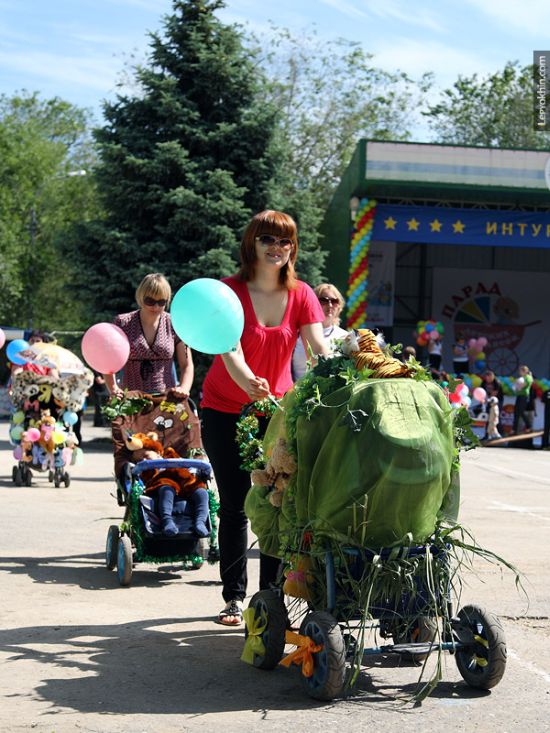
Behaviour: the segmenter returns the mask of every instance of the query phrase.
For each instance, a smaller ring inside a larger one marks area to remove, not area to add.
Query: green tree
[[[0,322],[22,326],[67,327],[74,323],[76,308],[69,290],[73,268],[61,252],[61,243],[74,223],[83,219],[89,210],[95,210],[92,181],[78,182],[70,173],[93,166],[93,151],[88,131],[88,113],[58,98],[43,100],[36,94],[24,92],[10,97],[3,95],[0,100],[0,287],[3,295],[0,305]]]
[[[492,146],[508,148],[548,148],[550,144],[550,134],[533,130],[533,66],[522,67],[516,62],[508,62],[502,71],[480,77],[476,74],[469,77],[460,76],[450,89],[444,90],[438,103],[429,107],[425,114],[438,142],[463,145]]]
[[[98,184],[108,217],[85,228],[78,235],[78,253],[84,269],[78,285],[100,318],[131,308],[135,286],[148,271],[164,271],[175,288],[194,276],[220,277],[237,270],[239,237],[251,213],[266,207],[268,200],[268,185],[276,163],[270,146],[275,119],[273,108],[263,100],[260,91],[262,78],[253,54],[244,44],[241,31],[218,20],[214,12],[224,5],[220,0],[173,0],[173,13],[165,18],[162,34],[152,33],[148,61],[134,68],[134,90],[119,94],[116,101],[103,106],[107,124],[96,132],[101,162],[96,173]]]

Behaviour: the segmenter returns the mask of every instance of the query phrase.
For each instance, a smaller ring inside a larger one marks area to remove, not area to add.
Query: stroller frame
[[[435,607],[423,599],[422,588],[414,599],[405,594],[397,604],[379,600],[369,604],[367,609],[355,608],[356,613],[339,622],[339,582],[343,578],[338,573],[333,552],[329,548],[317,561],[325,566],[326,594],[324,603],[308,602],[308,609],[290,623],[281,579],[268,590],[262,590],[253,596],[249,605],[254,614],[247,622],[246,637],[255,636],[261,640],[261,645],[256,645],[251,660],[254,667],[271,671],[278,665],[302,664],[302,685],[307,695],[320,700],[329,700],[342,695],[353,685],[354,675],[347,676],[347,662],[352,662],[357,671],[364,655],[395,654],[421,665],[431,653],[448,652],[454,656],[459,672],[470,687],[487,690],[497,685],[504,673],[506,664],[506,642],[500,621],[494,614],[477,605],[464,605],[455,616],[452,595],[450,559],[447,549],[433,544],[398,549],[411,557],[421,557],[430,553],[434,563],[441,563],[446,587],[443,593],[437,594]],[[351,547],[342,547],[340,551],[354,563],[385,562],[396,554],[396,548],[384,548],[378,552]],[[344,633],[344,629],[352,631],[355,618],[360,640],[366,628],[378,629],[382,638],[392,637],[392,643],[358,649],[358,642],[351,633]],[[284,658],[285,644],[295,644],[299,648]],[[366,616],[370,620],[367,625],[358,621]],[[299,625],[299,635],[290,629]]]

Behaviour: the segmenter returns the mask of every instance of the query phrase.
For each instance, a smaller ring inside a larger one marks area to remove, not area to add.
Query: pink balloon
[[[473,397],[480,402],[484,402],[486,400],[487,394],[485,389],[481,387],[478,387],[474,389],[473,393]]]
[[[476,348],[477,346],[477,340],[473,338],[472,338],[468,340],[468,347],[472,349]]]
[[[36,428],[32,427],[33,428],[29,428],[26,432],[26,435],[27,439],[31,442],[36,442],[40,437],[40,430]]]
[[[114,324],[103,322],[90,327],[83,336],[81,345],[84,358],[91,368],[103,374],[113,374],[120,370],[127,362],[130,351],[130,344],[124,331]]]
[[[485,346],[486,346],[488,342],[486,338],[485,337],[481,337],[479,338],[478,339],[478,344],[481,348],[482,351]]]
[[[438,331],[434,330],[429,333],[429,339],[434,341],[439,339],[440,337],[440,335]]]
[[[5,333],[1,328],[0,330],[0,347],[1,349],[4,345],[6,340],[6,336]]]

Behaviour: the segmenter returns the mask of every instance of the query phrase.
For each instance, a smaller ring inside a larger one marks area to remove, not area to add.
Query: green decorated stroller
[[[463,413],[451,407],[444,390],[426,377],[377,379],[351,370],[349,360],[339,357],[316,367],[282,400],[281,409],[272,417],[263,444],[265,467],[258,473],[245,507],[263,552],[282,558],[280,581],[271,588],[255,594],[245,612],[246,638],[242,659],[262,670],[298,664],[305,692],[316,699],[329,700],[353,690],[366,655],[391,653],[422,666],[417,697],[427,695],[439,678],[440,665],[426,682],[431,655],[446,652],[454,655],[459,672],[468,685],[482,689],[494,688],[505,672],[506,646],[502,625],[494,614],[475,604],[457,608],[461,556],[474,545],[457,522],[459,498],[458,447],[468,436]],[[287,477],[282,499],[273,500],[281,478],[280,467],[269,462],[285,448],[296,458],[297,470]],[[364,646],[367,636],[375,636],[373,646]],[[296,647],[285,656],[285,645]]]
[[[123,586],[130,585],[135,564],[139,562],[181,564],[187,569],[199,569],[205,561],[216,562],[219,558],[217,543],[217,499],[210,485],[212,470],[205,457],[201,442],[199,421],[192,401],[175,396],[170,392],[165,395],[148,395],[138,392],[129,392],[120,398],[113,398],[104,409],[107,418],[112,419],[112,424],[118,504],[125,507],[124,517],[121,525],[111,525],[107,532],[105,563],[109,571],[116,568],[119,582]],[[187,475],[192,483],[207,489],[206,533],[196,534],[196,508],[191,498],[176,497],[170,509],[173,531],[168,537],[163,531],[158,497],[148,491],[151,479],[163,484],[163,476],[174,475],[174,471]],[[179,457],[143,459],[143,451],[131,451],[129,440],[139,436],[153,435],[157,444],[170,456],[175,451]]]

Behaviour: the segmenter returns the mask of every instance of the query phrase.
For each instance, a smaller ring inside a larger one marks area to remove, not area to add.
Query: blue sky
[[[244,24],[262,37],[269,38],[269,21],[305,35],[315,25],[320,37],[332,38],[341,37],[362,43],[365,49],[375,55],[375,63],[388,70],[400,69],[417,78],[425,71],[435,72],[438,85],[449,86],[459,74],[483,74],[501,69],[507,60],[518,60],[522,65],[532,63],[532,50],[550,50],[550,2],[546,0],[415,0],[245,0],[227,0],[225,9],[218,14],[224,21]],[[147,31],[160,29],[162,16],[171,11],[171,0],[0,0],[0,92],[9,95],[24,88],[47,97],[57,95],[75,104],[91,108],[100,121],[101,99],[113,98],[121,71],[132,52],[142,59],[147,47]]]

